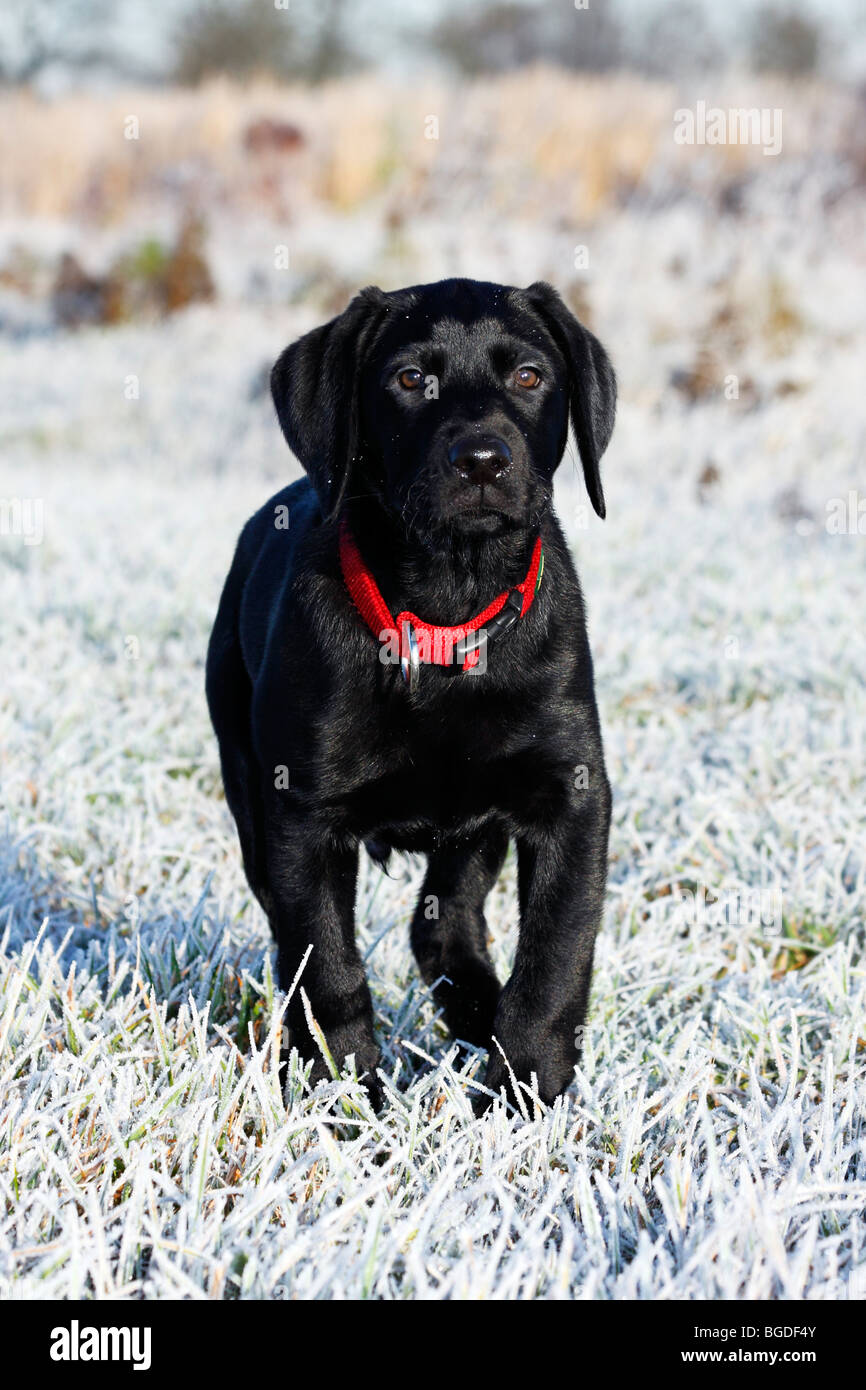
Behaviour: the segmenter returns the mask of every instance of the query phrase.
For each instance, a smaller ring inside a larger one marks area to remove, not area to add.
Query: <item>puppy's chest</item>
[[[545,738],[529,729],[506,729],[489,719],[469,718],[444,725],[422,720],[380,731],[380,736],[357,767],[357,780],[350,798],[352,826],[361,835],[387,826],[395,830],[426,829],[433,833],[454,833],[498,815],[516,821],[528,804],[534,802],[551,783],[551,767]]]

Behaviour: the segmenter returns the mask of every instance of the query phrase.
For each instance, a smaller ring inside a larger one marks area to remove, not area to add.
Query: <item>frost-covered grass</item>
[[[44,543],[0,535],[0,937],[0,1289],[39,1297],[826,1298],[866,1294],[866,1053],[863,565],[866,536],[826,531],[826,503],[862,483],[861,331],[844,223],[792,250],[780,221],[746,232],[690,209],[612,219],[597,243],[593,320],[619,365],[623,405],[605,468],[609,522],[585,521],[583,488],[569,459],[561,469],[558,508],[574,543],[586,591],[615,811],[609,891],[583,1059],[572,1090],[552,1109],[472,1117],[470,1099],[484,1059],[459,1062],[410,961],[407,927],[421,866],[402,860],[390,880],[364,862],[357,911],[377,1010],[388,1104],[376,1117],[350,1075],[310,1093],[296,1069],[284,1102],[274,1069],[283,1002],[274,986],[268,932],[243,878],[202,691],[205,641],[239,524],[293,469],[265,399],[249,391],[260,367],[315,311],[209,305],[164,325],[1,343],[3,496],[43,499]],[[691,365],[701,331],[716,309],[722,277],[744,340],[717,338],[721,369],[753,378],[755,395],[686,404],[666,385],[671,368]],[[491,242],[467,225],[461,270],[523,282],[556,269],[556,235],[528,262],[524,243]],[[504,979],[517,932],[512,862],[489,903],[495,956]],[[780,355],[758,293],[772,263],[802,320]],[[730,921],[682,911],[702,894],[725,895]],[[140,399],[124,399],[128,375],[139,377]],[[763,888],[764,921],[746,895]],[[422,251],[404,276],[425,276]]]

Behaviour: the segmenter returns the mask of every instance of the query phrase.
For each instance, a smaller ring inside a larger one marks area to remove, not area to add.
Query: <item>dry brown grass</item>
[[[287,218],[310,198],[347,210],[386,192],[396,205],[457,194],[484,197],[490,207],[590,220],[646,181],[656,167],[677,181],[725,181],[772,163],[752,146],[716,147],[708,177],[706,152],[673,145],[673,111],[700,96],[719,105],[779,105],[785,113],[782,161],[831,148],[845,126],[846,98],[816,84],[793,86],[770,80],[684,96],[666,85],[627,76],[598,78],[536,67],[506,77],[456,85],[430,81],[411,88],[365,76],[312,89],[260,81],[244,87],[220,79],[197,89],[131,90],[115,95],[71,95],[50,103],[23,89],[0,94],[0,165],[4,170],[1,210],[8,215],[82,218],[104,224],[125,219],[137,204],[159,198],[269,212]],[[290,121],[305,133],[298,151],[253,153],[244,147],[244,131],[260,118]],[[425,139],[425,119],[432,115],[439,119],[439,140]],[[137,116],[141,138],[124,138],[124,121]]]

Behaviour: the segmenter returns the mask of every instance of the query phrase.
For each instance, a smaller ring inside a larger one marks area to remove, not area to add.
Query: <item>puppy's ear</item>
[[[290,447],[308,474],[316,490],[324,517],[329,521],[338,513],[348,482],[353,459],[359,447],[359,385],[361,369],[372,338],[387,309],[386,295],[375,287],[367,287],[354,298],[344,312],[326,324],[311,331],[283,351],[271,372],[271,390],[280,424]]]
[[[529,286],[525,293],[533,306],[541,315],[567,363],[571,382],[570,399],[571,420],[582,463],[587,489],[595,511],[603,519],[606,513],[599,463],[613,432],[617,390],[614,370],[604,349],[595,336],[578,321],[555,290],[547,282],[539,281]]]

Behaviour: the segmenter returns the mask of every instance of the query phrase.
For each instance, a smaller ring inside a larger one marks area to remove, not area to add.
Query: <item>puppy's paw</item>
[[[367,1093],[371,1106],[377,1114],[384,1103],[384,1093],[376,1072],[381,1058],[378,1048],[366,1041],[359,1043],[348,1042],[336,1050],[331,1047],[332,1056],[342,1075],[347,1069],[347,1062],[350,1057],[354,1059],[352,1071]],[[330,1068],[321,1054],[316,1060],[310,1074],[310,1083],[313,1087],[320,1082],[334,1079]]]
[[[561,1038],[551,1034],[537,1040],[528,1048],[525,1043],[510,1046],[500,1041],[502,1051],[493,1043],[484,1080],[485,1087],[499,1096],[504,1090],[507,1101],[520,1113],[532,1114],[535,1096],[547,1107],[572,1083],[576,1058],[575,1050],[564,1047]],[[474,1104],[476,1114],[482,1114],[492,1103],[492,1098],[479,1094]]]

